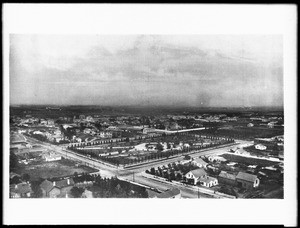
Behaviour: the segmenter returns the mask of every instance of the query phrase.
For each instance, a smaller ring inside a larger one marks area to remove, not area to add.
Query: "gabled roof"
[[[25,183],[20,183],[16,185],[12,185],[11,188],[11,190],[10,191],[14,193],[25,194],[31,192],[32,192],[30,185],[31,184]]]
[[[46,180],[44,181],[40,184],[40,186],[41,188],[47,192],[49,192],[53,187],[53,183],[50,181]]]
[[[236,175],[228,173],[224,171],[221,171],[219,175],[219,177],[226,178],[227,179],[234,180],[235,182],[236,176]]]
[[[180,194],[180,190],[178,188],[175,188],[168,190],[158,195],[157,198],[170,198],[175,196],[179,194]]]
[[[197,169],[190,171],[194,176],[198,178],[202,176],[207,175],[206,171],[202,168],[198,168],[200,169]]]
[[[55,186],[59,188],[61,188],[74,185],[74,181],[71,177],[69,180],[70,182],[68,185],[68,179],[61,180],[59,181],[55,181]]]
[[[244,180],[250,182],[255,182],[255,180],[257,177],[258,176],[242,172],[239,172],[237,176],[236,175],[236,179],[239,179]]]
[[[212,181],[215,181],[217,179],[212,177],[207,176],[203,178],[198,179],[200,180],[198,181],[209,183]]]
[[[198,163],[199,163],[203,165],[207,165],[207,163],[203,160],[201,158],[197,158],[192,161]]]

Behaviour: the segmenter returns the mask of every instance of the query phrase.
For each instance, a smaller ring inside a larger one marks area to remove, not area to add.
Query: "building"
[[[221,171],[218,177],[218,180],[220,184],[230,185],[235,186],[236,184],[236,175],[232,174],[229,173],[225,171]]]
[[[62,158],[62,156],[55,153],[50,153],[52,152],[45,154],[44,157],[45,161],[48,161],[46,162],[61,160]]]
[[[42,189],[43,197],[52,198],[63,197],[70,193],[71,188],[74,186],[74,182],[72,178],[68,179],[66,179],[58,181],[54,181],[52,182],[47,180],[43,181],[40,185],[41,189]]]
[[[245,173],[240,171],[236,177],[236,182],[238,187],[246,188],[249,189],[253,188],[258,187],[260,182],[256,175]]]
[[[31,188],[30,184],[26,183],[20,183],[18,184],[14,184],[10,186],[10,198],[29,198],[33,192]]]
[[[209,156],[208,159],[210,162],[225,162],[228,161],[224,158],[220,156]]]
[[[208,163],[207,163],[200,158],[195,158],[197,159],[194,159],[191,163],[196,166],[200,168],[205,168],[206,170],[207,166]]]
[[[268,148],[266,146],[261,144],[257,144],[256,146],[255,144],[255,149],[260,150],[265,150]]]
[[[194,185],[196,185],[200,178],[203,178],[207,176],[207,175],[206,171],[202,168],[198,168],[200,169],[197,169],[190,171],[186,174],[185,175],[186,179],[189,180],[193,179]]]
[[[95,198],[93,196],[93,192],[87,189],[85,189],[85,190],[82,194],[82,198]]]
[[[95,135],[101,138],[112,138],[112,132],[106,131],[101,131]]]
[[[255,125],[253,123],[249,123],[248,122],[247,127],[253,127]]]
[[[199,178],[199,181],[200,185],[201,185],[205,187],[210,187],[218,185],[218,180],[215,178],[208,176],[203,177]]]

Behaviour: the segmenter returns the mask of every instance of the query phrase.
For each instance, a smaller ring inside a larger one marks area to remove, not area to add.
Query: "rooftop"
[[[200,177],[206,175],[207,175],[207,174],[205,170],[201,168],[198,169],[196,169],[189,172],[193,172],[191,173],[196,177]]]
[[[40,186],[41,188],[47,192],[49,192],[53,187],[53,183],[50,181],[46,180],[44,181],[40,184]]]
[[[250,182],[255,182],[255,180],[257,177],[258,176],[242,172],[239,172],[237,176],[236,175],[236,179],[240,179]]]
[[[237,177],[233,174],[228,173],[224,171],[221,171],[219,175],[219,177],[226,178],[226,179],[235,180],[236,178]]]
[[[31,184],[25,183],[20,183],[16,185],[14,184],[15,185],[11,185],[11,192],[22,194],[24,194],[28,193],[32,191],[30,185]]]

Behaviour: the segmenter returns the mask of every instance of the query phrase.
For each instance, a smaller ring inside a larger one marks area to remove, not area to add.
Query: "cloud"
[[[276,40],[262,50],[258,50],[253,41],[260,42],[259,37],[232,37],[231,47],[227,47],[230,41],[228,37],[223,42],[220,35],[214,38],[202,36],[109,36],[105,38],[101,36],[68,36],[61,37],[21,35],[11,37],[10,75],[11,103],[16,103],[91,104],[169,105],[179,105],[196,106],[200,105],[213,106],[264,105],[282,105],[283,101],[282,80],[283,82],[282,55],[280,37],[261,37],[262,43],[266,43],[266,40]]]

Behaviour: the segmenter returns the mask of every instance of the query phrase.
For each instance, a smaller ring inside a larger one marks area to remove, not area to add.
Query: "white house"
[[[61,155],[60,155],[53,153],[48,153],[50,154],[46,154],[44,155],[45,161],[49,162],[50,161],[54,161],[61,160],[62,159]]]
[[[257,144],[256,146],[255,144],[255,148],[259,150],[265,150],[268,148],[266,146],[261,144]]]
[[[209,156],[208,159],[210,162],[216,162],[214,161],[219,162],[223,162],[228,161],[224,158],[219,156]]]
[[[98,133],[95,135],[101,138],[112,138],[112,133],[107,131],[102,131]]]
[[[200,185],[207,187],[210,187],[218,185],[218,179],[211,177],[207,176],[205,177],[199,178],[199,181]]]
[[[207,163],[200,158],[198,158],[194,159],[191,163],[192,164],[199,167],[200,168],[205,168],[206,169],[208,163]]]
[[[193,179],[194,181],[195,186],[196,184],[196,183],[200,180],[198,179],[203,178],[207,176],[207,175],[206,171],[202,168],[198,168],[200,169],[193,170],[187,173],[185,176],[187,179]]]

